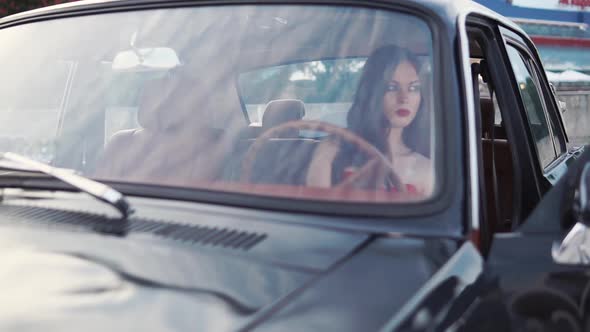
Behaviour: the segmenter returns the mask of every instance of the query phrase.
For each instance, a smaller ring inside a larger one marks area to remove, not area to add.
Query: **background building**
[[[567,103],[567,111],[562,114],[572,145],[590,143],[590,109],[590,10],[590,0],[474,0],[477,2],[511,19],[521,26],[533,40],[538,50],[547,72],[547,78],[556,86],[559,98]],[[525,2],[532,5],[528,6],[521,5]]]
[[[517,23],[531,36],[537,47],[547,70],[559,72],[570,70],[590,74],[590,32],[588,28],[590,24],[590,12],[583,9],[590,4],[590,0],[554,0],[556,9],[548,9],[519,6],[510,0],[474,0],[477,2],[503,15],[511,18]]]

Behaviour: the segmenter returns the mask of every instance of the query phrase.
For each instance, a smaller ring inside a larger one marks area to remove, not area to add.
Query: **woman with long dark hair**
[[[433,191],[433,168],[429,156],[430,134],[424,94],[422,90],[423,80],[420,76],[420,65],[418,59],[408,50],[389,44],[374,51],[365,64],[353,104],[348,113],[347,121],[348,129],[372,144],[391,161],[393,168],[409,191],[428,195]],[[311,186],[327,187],[340,182],[349,171],[362,166],[367,160],[355,147],[328,138],[318,146],[312,158],[307,176],[307,184]]]

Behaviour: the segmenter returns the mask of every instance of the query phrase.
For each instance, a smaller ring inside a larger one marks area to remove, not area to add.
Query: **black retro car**
[[[416,0],[366,1],[187,1],[124,0],[118,1],[82,1],[13,15],[0,20],[0,188],[0,331],[580,331],[590,329],[588,226],[590,222],[590,157],[583,147],[570,146],[558,102],[531,40],[512,22],[470,1]]]

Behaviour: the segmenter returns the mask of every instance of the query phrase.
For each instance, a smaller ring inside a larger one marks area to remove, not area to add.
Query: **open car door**
[[[512,232],[495,234],[488,262],[491,271],[498,276],[501,288],[505,296],[507,308],[518,326],[542,326],[544,331],[587,331],[590,321],[590,232],[589,206],[590,202],[590,151],[587,146],[584,152],[568,170],[567,174],[547,193],[527,220],[517,229]]]

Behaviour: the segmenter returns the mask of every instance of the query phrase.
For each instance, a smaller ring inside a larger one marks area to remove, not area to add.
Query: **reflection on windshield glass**
[[[54,151],[54,139],[57,133],[58,119],[66,101],[67,84],[75,63],[68,61],[50,61],[44,58],[25,57],[18,59],[12,59],[3,65],[2,76],[0,80],[0,122],[2,126],[2,136],[0,136],[0,151],[11,151],[27,155],[44,162],[50,161],[53,157]],[[42,73],[33,78],[22,74],[23,67],[31,72]]]
[[[187,8],[89,16],[24,25],[0,31],[0,66],[0,85],[8,87],[0,92],[0,147],[61,167],[66,167],[103,180],[209,189],[315,200],[386,202],[416,201],[430,197],[436,189],[434,132],[436,120],[432,99],[432,37],[426,24],[412,15],[356,8],[310,6],[226,6],[209,8]]]

